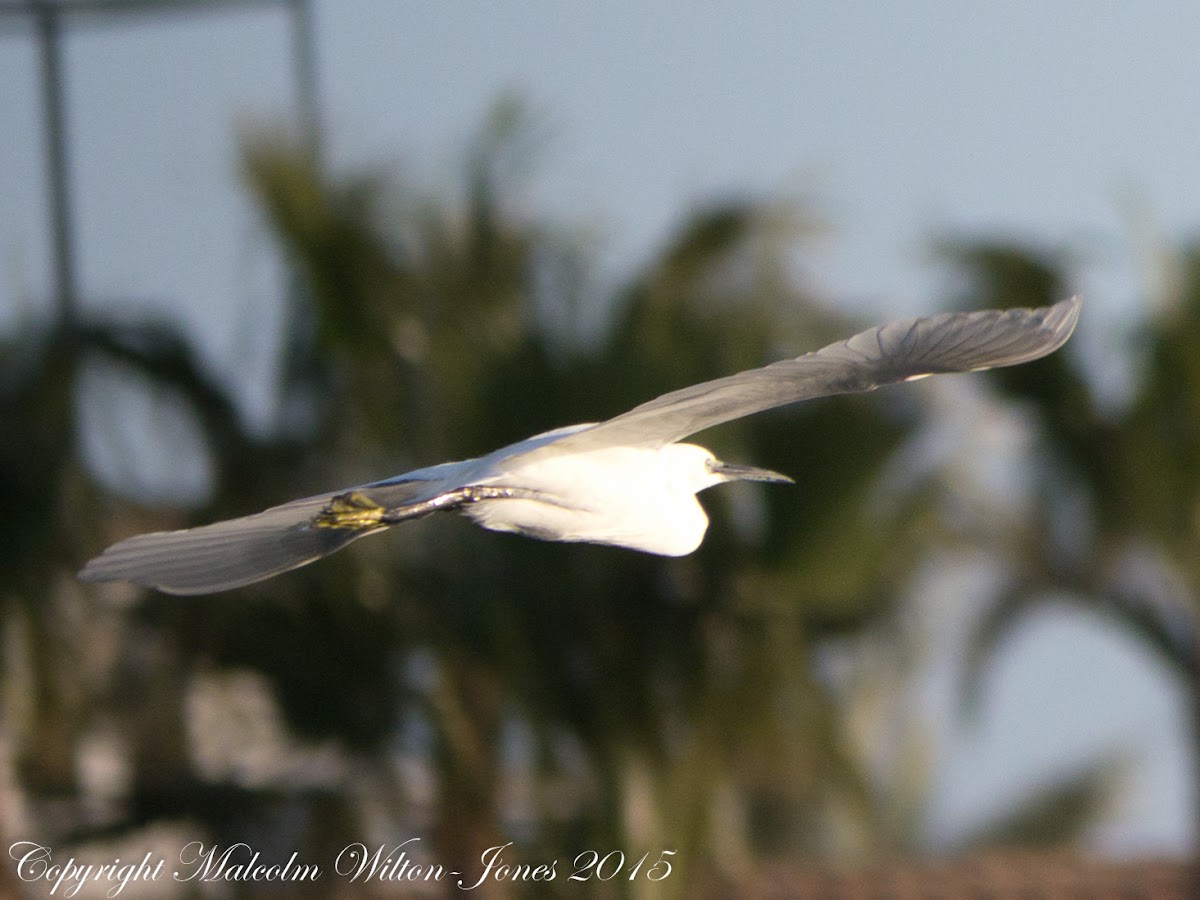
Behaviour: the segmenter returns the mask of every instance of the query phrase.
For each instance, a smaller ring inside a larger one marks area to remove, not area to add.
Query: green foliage
[[[1037,375],[1022,367],[994,372],[996,383],[1010,396],[1036,406],[1040,440],[1031,467],[1035,483],[1035,507],[1018,534],[996,536],[995,549],[1006,552],[1009,573],[971,639],[965,683],[967,699],[976,698],[979,681],[998,646],[1031,609],[1045,602],[1077,602],[1103,615],[1142,642],[1191,685],[1196,677],[1194,624],[1196,596],[1200,596],[1200,517],[1196,513],[1200,499],[1200,353],[1200,253],[1193,246],[1179,253],[1179,279],[1130,349],[1143,364],[1137,388],[1123,408],[1100,409],[1070,352],[1054,355],[1038,367]],[[1021,305],[1041,304],[1062,291],[1063,276],[1021,247],[966,243],[955,248],[951,258],[965,270],[971,289],[967,303],[999,302],[1003,297]]]
[[[604,418],[669,389],[814,348],[856,326],[814,303],[789,275],[783,251],[802,224],[799,209],[746,200],[698,210],[659,254],[606,302],[607,328],[587,342],[565,342],[545,320],[568,321],[589,289],[584,249],[519,213],[512,178],[528,155],[521,111],[505,106],[471,149],[461,201],[429,201],[394,191],[378,177],[331,177],[307,150],[267,134],[246,141],[245,180],[298,273],[298,295],[291,309],[281,406],[309,410],[308,426],[263,440],[248,433],[226,391],[197,362],[189,341],[168,326],[98,323],[4,349],[0,484],[5,509],[0,559],[8,602],[19,599],[35,662],[18,680],[43,692],[20,727],[23,759],[57,771],[59,794],[78,797],[70,760],[76,744],[101,718],[123,722],[135,766],[128,794],[100,825],[120,831],[165,817],[187,818],[221,837],[296,803],[306,841],[358,840],[369,826],[386,841],[426,828],[438,858],[464,865],[517,831],[530,858],[592,847],[678,848],[680,857],[730,869],[770,854],[873,852],[917,847],[920,836],[895,829],[894,786],[868,776],[839,697],[815,660],[823,640],[879,632],[897,619],[915,572],[957,536],[929,484],[884,482],[883,472],[920,425],[919,407],[895,394],[822,401],[732,424],[702,438],[721,454],[793,474],[795,489],[744,485],[704,496],[713,524],[702,551],[678,560],[485,533],[451,517],[422,520],[300,571],[227,595],[186,601],[114,587],[86,594],[90,618],[107,622],[115,663],[72,694],[75,644],[55,638],[66,598],[82,602],[65,575],[110,539],[183,520],[105,495],[84,476],[71,403],[80,359],[101,358],[176,392],[200,425],[216,464],[212,500],[188,521],[245,513],[298,495],[480,452],[571,421]],[[1200,304],[1195,276],[1179,309],[1157,327],[1145,388],[1120,422],[1101,415],[1067,356],[998,374],[995,387],[1039,411],[1039,504],[1017,535],[989,535],[1009,557],[1017,590],[997,604],[975,647],[976,674],[1025,603],[1051,589],[1115,597],[1085,575],[1117,538],[1158,541],[1194,579],[1196,477],[1200,476],[1195,355]],[[251,673],[269,685],[290,736],[305,747],[329,747],[358,766],[344,789],[303,790],[198,770],[186,694],[210,672]],[[974,280],[964,301],[973,306],[1050,303],[1063,293],[1061,265],[1014,248],[960,246],[955,252]],[[1066,839],[1085,822],[1096,783],[1085,778],[1015,818],[1005,833]],[[1052,514],[1066,485],[1085,492],[1097,522],[1093,542],[1070,558],[1055,553]],[[511,799],[517,783],[527,791],[518,817]],[[45,816],[46,829],[88,830]],[[358,800],[384,797],[366,814]]]
[[[1005,640],[1038,606],[1073,604],[1099,614],[1144,645],[1186,685],[1195,706],[1199,673],[1196,660],[1196,605],[1200,592],[1200,465],[1200,431],[1196,430],[1200,405],[1200,254],[1193,246],[1180,252],[1180,277],[1171,296],[1157,299],[1160,312],[1149,317],[1139,340],[1130,347],[1142,375],[1126,405],[1118,409],[1100,409],[1068,352],[1046,360],[1036,380],[1020,368],[996,373],[998,384],[1011,396],[1036,405],[1040,439],[1031,463],[1036,502],[1018,534],[994,535],[994,552],[1003,553],[1008,573],[969,637],[962,691],[968,709],[979,711],[982,681]],[[976,843],[1029,844],[1061,842],[1079,832],[1100,804],[1119,770],[1109,759],[1079,772],[975,836]],[[1001,245],[963,245],[954,255],[975,288],[971,302],[1011,296],[1013,302],[1039,304],[1059,289],[1063,277],[1019,248]]]

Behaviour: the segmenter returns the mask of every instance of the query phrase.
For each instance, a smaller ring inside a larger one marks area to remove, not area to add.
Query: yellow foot
[[[386,509],[374,502],[362,493],[351,492],[334,496],[313,520],[316,526],[326,528],[351,529],[367,529],[379,527]]]

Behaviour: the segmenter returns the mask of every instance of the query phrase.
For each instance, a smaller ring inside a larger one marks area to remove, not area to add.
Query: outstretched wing
[[[670,392],[605,422],[549,432],[477,460],[447,464],[347,490],[294,501],[253,515],[186,530],[139,535],[115,544],[84,567],[79,576],[84,581],[125,580],[177,594],[208,593],[242,586],[315,561],[361,537],[410,518],[480,500],[526,493],[520,486],[487,485],[485,476],[518,460],[525,466],[540,456],[620,445],[651,446],[667,444],[714,425],[774,407],[821,396],[862,391],[931,374],[970,371],[1017,364],[1039,358],[1062,346],[1074,329],[1082,303],[1076,297],[1050,307],[940,315],[886,324],[807,355]]]
[[[1028,362],[1055,351],[1070,337],[1078,319],[1082,301],[1076,296],[1048,307],[951,313],[894,322],[868,330],[809,354],[670,392],[611,419],[564,436],[537,453],[571,452],[616,445],[660,445],[671,443],[712,426],[775,407],[822,396],[869,391],[881,386],[934,374],[973,371]]]
[[[202,594],[237,588],[307,564],[337,551],[354,540],[402,521],[463,502],[451,493],[452,503],[438,502],[445,495],[442,483],[419,480],[391,480],[293,501],[255,514],[190,529],[142,534],[120,541],[86,564],[79,574],[81,580],[91,582],[123,580],[175,594]]]

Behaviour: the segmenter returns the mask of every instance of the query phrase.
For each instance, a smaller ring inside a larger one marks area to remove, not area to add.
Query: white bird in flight
[[[457,510],[489,530],[516,533],[543,540],[613,545],[666,556],[688,555],[701,545],[709,520],[695,497],[699,491],[728,481],[792,482],[789,477],[764,469],[721,462],[708,449],[679,441],[710,426],[809,398],[865,391],[934,374],[974,371],[1023,363],[1043,357],[1064,345],[1076,325],[1082,302],[1075,297],[1047,307],[942,314],[885,324],[802,356],[670,392],[603,422],[568,426],[540,434],[475,459],[437,465],[360,486],[293,501],[256,514],[184,530],[143,534],[118,542],[87,563],[78,576],[88,582],[123,580],[175,594],[204,594],[243,586],[321,559],[361,537],[437,511]]]

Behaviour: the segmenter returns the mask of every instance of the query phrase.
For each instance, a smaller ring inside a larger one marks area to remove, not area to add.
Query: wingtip
[[[76,579],[81,582],[88,583],[98,583],[115,580],[112,576],[105,574],[101,569],[101,562],[104,555],[98,555],[85,563],[76,573]]]
[[[1056,330],[1062,332],[1064,342],[1073,333],[1078,322],[1083,304],[1083,299],[1080,294],[1076,294],[1053,305],[1050,309],[1057,312]]]
[[[1077,294],[1049,306],[1033,311],[1043,313],[1040,324],[1042,329],[1049,333],[1051,339],[1045,353],[1052,352],[1062,347],[1074,332],[1078,323],[1083,303],[1082,295]]]

